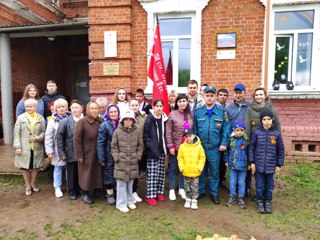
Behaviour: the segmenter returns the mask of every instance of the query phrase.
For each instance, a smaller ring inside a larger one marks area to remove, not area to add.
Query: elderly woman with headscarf
[[[119,121],[120,112],[118,106],[111,104],[107,109],[107,113],[105,117],[106,120],[100,125],[98,135],[97,142],[97,146],[98,162],[102,165],[103,169],[103,184],[106,189],[107,193],[107,205],[116,205],[115,196],[116,179],[113,177],[114,165],[114,160],[111,151],[111,144],[113,133],[117,129]]]

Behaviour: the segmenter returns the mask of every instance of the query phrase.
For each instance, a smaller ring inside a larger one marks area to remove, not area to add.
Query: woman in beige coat
[[[35,183],[38,170],[44,163],[44,155],[42,142],[44,138],[45,130],[45,120],[40,114],[36,113],[37,105],[37,100],[33,99],[27,99],[24,104],[25,104],[26,112],[18,116],[14,129],[14,141],[13,145],[15,149],[15,167],[22,169],[23,177],[25,182],[26,188],[25,194],[29,196],[34,192],[40,191],[39,187],[37,187]]]
[[[112,154],[115,162],[114,172],[114,176],[117,182],[117,192],[116,207],[122,212],[127,212],[131,209],[135,209],[134,198],[132,195],[133,180],[139,177],[139,169],[138,162],[141,158],[143,151],[143,147],[142,132],[136,123],[134,111],[128,110],[123,113],[118,127],[113,134],[111,146],[112,150]]]

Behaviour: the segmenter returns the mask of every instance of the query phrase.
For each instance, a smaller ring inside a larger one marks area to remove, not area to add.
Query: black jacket
[[[159,150],[159,139],[157,127],[157,123],[156,118],[155,118],[153,109],[151,109],[147,119],[146,120],[144,126],[144,131],[143,138],[148,159],[155,159],[159,158],[160,153]],[[162,132],[163,148],[166,155],[166,151],[165,134],[166,122],[168,118],[164,112],[162,115]]]
[[[60,95],[58,91],[54,92],[56,93],[51,94],[46,91],[45,93],[46,94],[42,96],[42,99],[44,103],[44,118],[47,119],[45,118],[51,115],[51,111],[48,109],[48,105],[49,103],[58,99],[61,98],[66,100],[66,98],[64,96]]]
[[[72,115],[69,115],[68,117],[62,120],[59,124],[56,137],[57,137],[57,141],[58,153],[60,157],[65,156],[66,158],[66,162],[75,162],[77,161],[74,156],[73,141],[73,135],[75,126],[74,124],[74,120]]]

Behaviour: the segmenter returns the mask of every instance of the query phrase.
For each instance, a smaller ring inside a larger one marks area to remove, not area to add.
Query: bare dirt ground
[[[86,218],[102,211],[113,212],[115,207],[107,205],[105,200],[98,200],[91,206],[85,204],[79,199],[75,201],[71,201],[65,196],[59,199],[55,198],[53,188],[49,185],[41,186],[41,191],[29,197],[25,196],[23,186],[8,192],[0,192],[0,239],[4,239],[17,236],[17,232],[22,229],[27,229],[38,234],[38,239],[46,239],[45,226],[49,222],[52,226],[56,230],[66,220],[70,221],[85,217]],[[184,221],[197,221],[196,230],[222,234],[237,234],[243,238],[248,240],[252,236],[256,239],[291,239],[281,233],[267,227],[263,221],[252,221],[250,216],[256,213],[254,209],[254,202],[247,200],[249,207],[245,210],[240,210],[238,206],[234,206],[230,209],[224,205],[227,198],[227,190],[221,190],[221,205],[217,206],[213,206],[208,196],[199,202],[199,209],[196,211],[188,210],[183,208],[183,201],[179,199],[173,202],[167,200],[155,207],[152,207],[143,202],[138,204],[138,211],[147,214],[151,211],[159,212],[167,211],[173,213]],[[139,191],[143,197],[144,186],[143,181]],[[296,236],[295,239],[305,239],[302,237]],[[274,206],[275,212],[280,206]],[[135,214],[133,210],[130,214]]]

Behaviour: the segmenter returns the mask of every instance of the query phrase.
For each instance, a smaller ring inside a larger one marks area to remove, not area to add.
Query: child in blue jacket
[[[227,153],[226,152],[225,163],[226,167],[229,169],[230,179],[230,195],[226,205],[230,207],[230,206],[234,205],[238,202],[240,208],[246,209],[246,205],[244,201],[245,189],[245,184],[247,168],[247,148],[249,144],[249,139],[245,132],[245,124],[243,120],[236,120],[233,125],[233,131],[230,137],[230,141]],[[238,200],[237,202],[236,196],[236,192],[237,186],[238,184]]]
[[[261,126],[254,132],[250,141],[249,152],[249,160],[251,164],[252,172],[255,172],[256,186],[256,196],[257,200],[256,205],[256,209],[258,213],[272,213],[272,194],[274,187],[274,173],[279,174],[282,166],[284,162],[284,155],[285,153],[283,140],[280,132],[276,130],[272,125],[273,121],[273,114],[270,110],[266,109],[260,113],[260,121],[262,122],[262,126]]]

